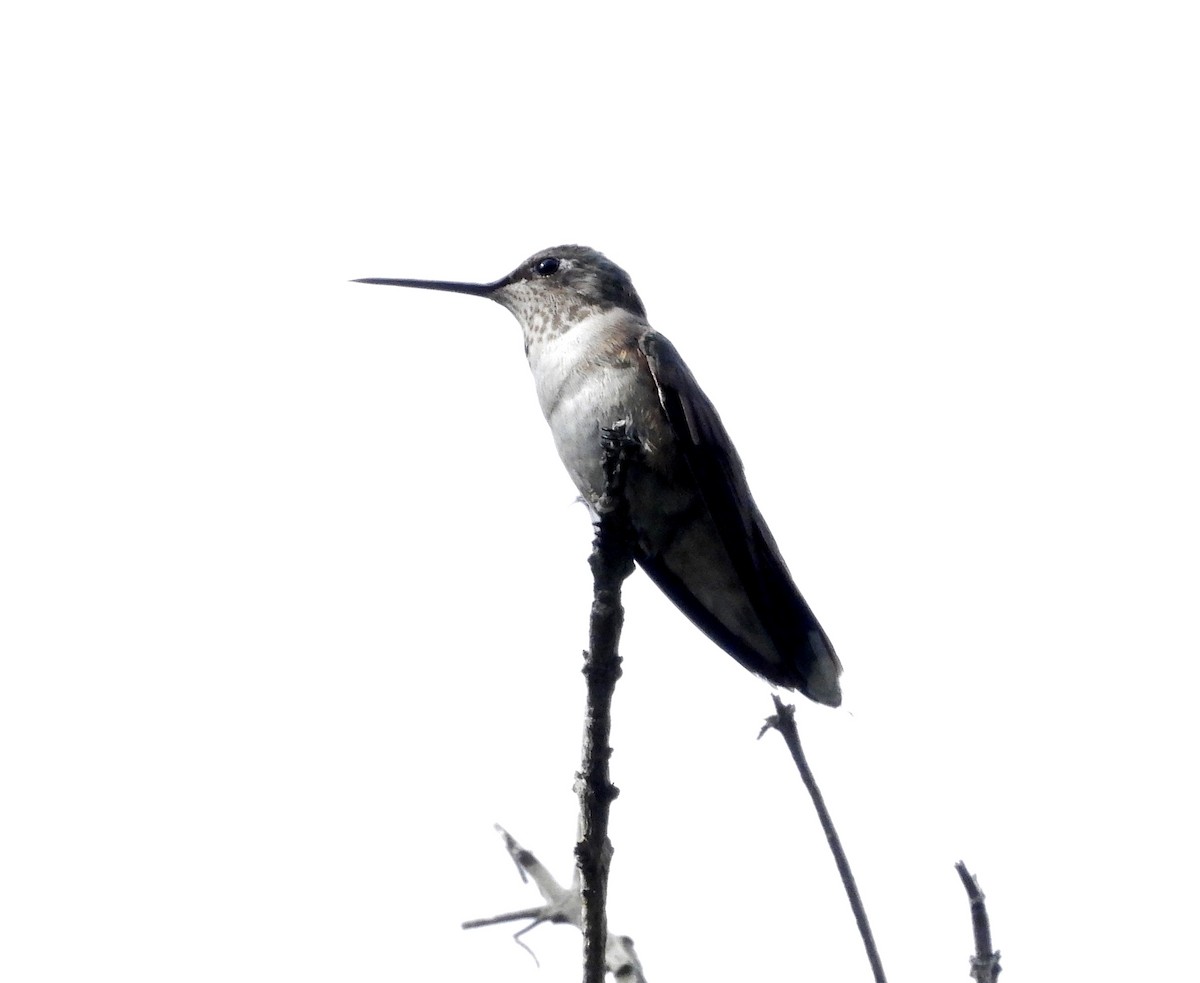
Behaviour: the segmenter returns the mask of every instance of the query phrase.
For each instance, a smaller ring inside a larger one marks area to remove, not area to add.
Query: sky
[[[495,280],[541,247],[579,241],[630,271],[655,327],[672,339],[722,414],[774,536],[845,664],[843,708],[798,706],[798,727],[857,876],[891,980],[965,980],[973,940],[955,860],[979,875],[1007,973],[1026,981],[1177,976],[1196,923],[1197,576],[1196,355],[1200,151],[1195,13],[1184,3],[749,3],[719,10],[655,5],[122,3],[30,5],[5,16],[0,391],[0,978],[24,981],[562,980],[579,971],[578,933],[550,925],[525,936],[542,968],[499,927],[461,931],[461,921],[535,905],[492,826],[499,822],[564,881],[570,878],[590,579],[590,526],[540,417],[514,319],[481,299],[350,284],[368,276]],[[624,674],[615,697],[610,925],[635,939],[649,979],[865,979],[868,969],[821,833],[777,734],[755,739],[772,706],[770,686],[736,666],[637,573],[625,586]]]

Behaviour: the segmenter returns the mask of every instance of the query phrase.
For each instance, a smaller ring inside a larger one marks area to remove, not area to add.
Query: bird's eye
[[[561,262],[558,258],[550,257],[540,260],[535,264],[534,271],[538,276],[543,277],[551,276],[559,270]]]

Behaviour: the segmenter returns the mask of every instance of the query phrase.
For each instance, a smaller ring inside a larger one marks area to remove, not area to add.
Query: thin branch
[[[568,922],[580,928],[584,939],[584,983],[604,983],[606,970],[622,981],[646,983],[631,938],[608,932],[606,913],[607,881],[612,852],[608,831],[610,805],[618,793],[609,773],[612,696],[621,673],[618,645],[624,614],[621,604],[621,585],[633,570],[633,542],[624,490],[627,465],[635,458],[640,445],[629,433],[626,420],[601,432],[602,461],[605,478],[604,494],[593,504],[596,532],[589,563],[593,572],[594,588],[589,628],[589,649],[583,653],[587,694],[581,767],[574,785],[580,800],[579,838],[576,847],[576,873],[571,889],[562,888],[535,858],[501,828],[507,848],[523,878],[532,877],[547,903],[543,906],[464,923],[464,929],[529,918],[532,923],[513,937],[527,949],[520,936],[542,922]]]
[[[501,914],[495,916],[464,921],[461,926],[464,929],[471,929],[520,920],[531,919],[535,924],[551,919],[545,918],[546,906],[540,906]]]
[[[817,813],[843,883],[876,983],[886,983],[886,977],[861,898],[840,840],[819,788],[802,750],[794,718],[794,706],[784,704],[777,695],[773,695],[776,714],[768,718],[759,734],[760,738],[769,729],[777,729],[787,745]]]
[[[609,938],[606,917],[607,882],[612,849],[608,836],[609,809],[619,790],[611,782],[609,769],[612,697],[621,672],[618,645],[624,615],[620,596],[622,583],[633,570],[627,506],[623,493],[626,467],[637,446],[622,423],[602,434],[603,462],[606,484],[604,496],[597,505],[596,534],[589,562],[593,572],[594,588],[589,630],[589,649],[584,653],[587,696],[581,769],[575,786],[580,799],[580,836],[576,852],[583,910],[584,960],[584,983],[604,983]]]
[[[992,949],[990,922],[985,903],[985,897],[979,886],[976,878],[968,870],[963,862],[959,861],[955,866],[969,898],[976,952],[972,957],[970,975],[979,983],[995,983],[1001,970],[1000,961],[1000,951]]]

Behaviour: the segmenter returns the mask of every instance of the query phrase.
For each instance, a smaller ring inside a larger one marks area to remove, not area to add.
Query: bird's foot
[[[641,444],[632,429],[630,420],[619,420],[610,426],[600,427],[600,441],[603,473],[605,478],[604,492],[595,506],[595,511],[601,519],[624,504],[624,493],[628,462],[635,458]]]

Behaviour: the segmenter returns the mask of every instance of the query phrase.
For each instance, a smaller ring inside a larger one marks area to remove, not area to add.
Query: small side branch
[[[969,898],[976,952],[972,957],[970,974],[977,983],[995,983],[1001,970],[1000,961],[1000,952],[992,949],[989,917],[986,909],[985,898],[974,875],[970,874],[964,863],[960,861],[955,866]]]
[[[523,847],[505,830],[497,824],[496,829],[503,837],[506,849],[513,860],[523,881],[533,881],[545,903],[541,906],[504,913],[493,917],[468,920],[462,926],[464,930],[528,919],[530,923],[518,931],[512,938],[538,961],[532,950],[521,937],[541,923],[570,924],[582,929],[582,905],[578,871],[569,889],[560,885],[533,853]],[[605,948],[606,970],[623,983],[647,983],[631,937],[609,934]]]
[[[818,785],[802,750],[794,718],[794,706],[784,704],[778,696],[773,696],[776,714],[768,718],[759,734],[760,738],[769,728],[778,730],[785,741],[815,808],[843,883],[876,983],[886,983],[885,973],[851,869]]]
[[[622,583],[634,569],[627,504],[623,495],[626,468],[637,448],[624,423],[602,433],[602,450],[606,486],[603,498],[597,505],[596,535],[589,561],[595,582],[589,629],[589,649],[584,653],[587,696],[582,761],[575,788],[580,798],[580,837],[575,851],[581,889],[584,943],[584,983],[603,983],[609,939],[606,917],[607,881],[612,849],[608,836],[609,809],[619,790],[611,782],[609,769],[612,697],[621,672],[618,645],[624,615],[620,595]]]

